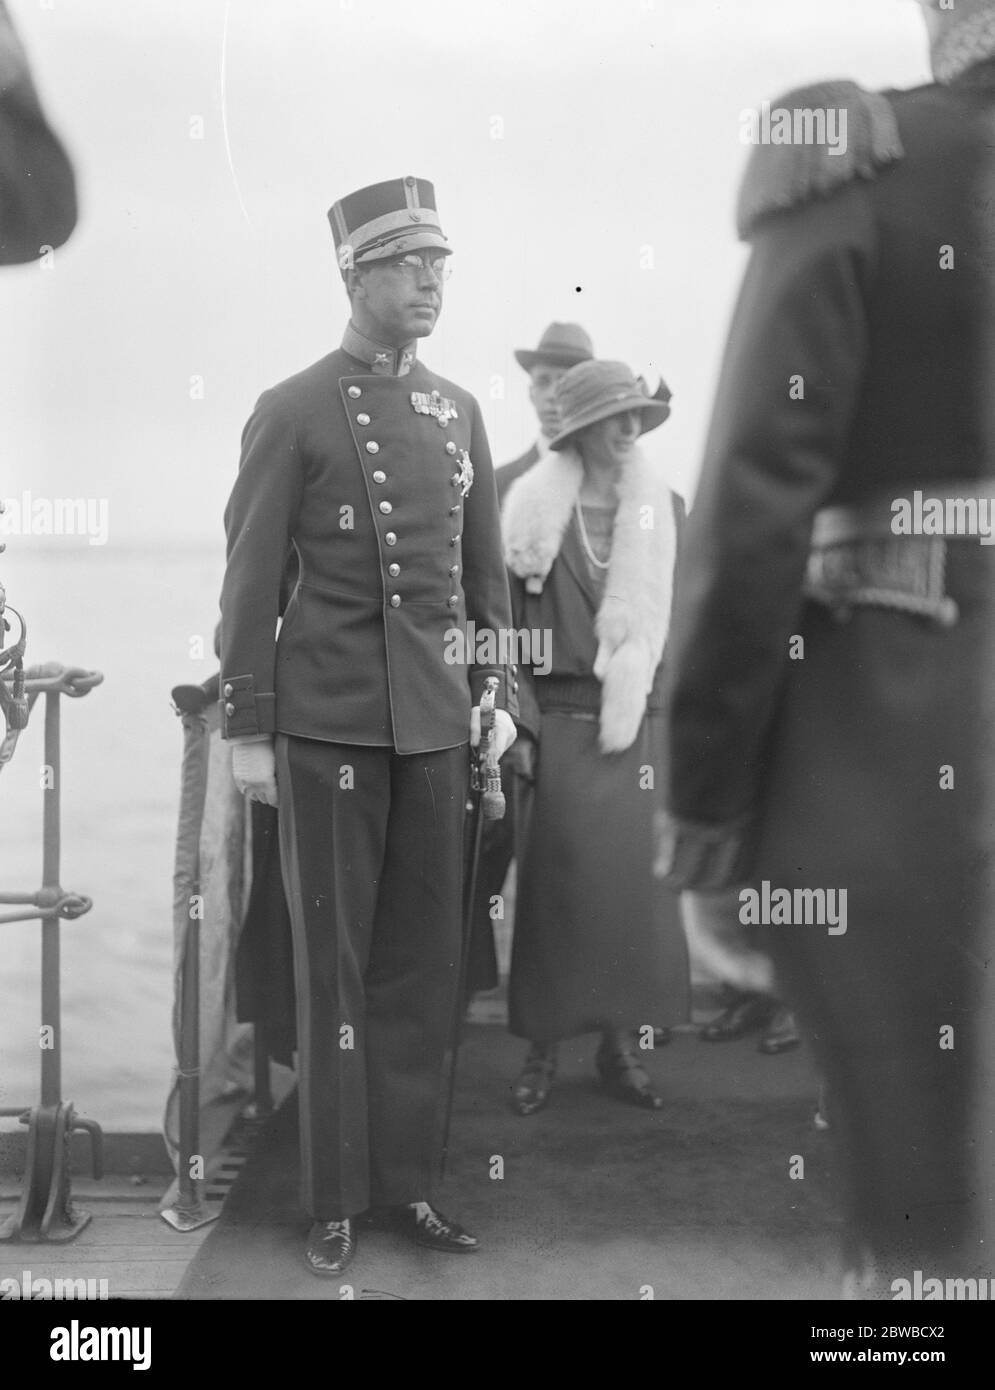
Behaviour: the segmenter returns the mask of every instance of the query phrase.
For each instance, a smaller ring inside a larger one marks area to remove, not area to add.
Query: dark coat
[[[529,593],[523,578],[509,574],[514,621],[517,628],[552,633],[552,668],[550,674],[557,677],[591,679],[599,645],[593,624],[600,600],[588,572],[583,550],[574,525],[568,526],[558,557],[539,593]],[[520,674],[518,723],[537,740],[540,736],[543,675],[537,676],[525,666]],[[677,556],[674,579],[676,596],[680,588],[687,521],[683,499],[674,492],[671,496],[676,530]],[[647,697],[647,712],[659,712],[664,708],[666,681],[671,662],[669,641]],[[662,789],[666,779],[658,779],[658,784]]]
[[[891,94],[905,155],[871,179],[852,178],[831,197],[809,199],[790,211],[761,219],[751,230],[753,250],[729,337],[698,491],[690,519],[683,582],[671,643],[679,675],[674,690],[672,808],[686,820],[725,825],[769,800],[766,752],[782,699],[811,671],[811,643],[804,662],[789,662],[788,641],[808,620],[822,627],[823,613],[803,604],[802,591],[813,521],[818,509],[948,479],[992,478],[995,468],[995,334],[989,204],[978,199],[994,164],[984,120],[995,106],[995,63],[948,89],[934,86]],[[921,660],[933,662],[951,635],[927,624],[904,625],[921,642]],[[956,247],[957,271],[939,270],[940,249]],[[863,611],[848,630],[850,639],[877,615]],[[791,399],[791,381],[804,379],[804,400]],[[894,669],[882,659],[883,679]],[[776,158],[783,146],[762,152]]]
[[[575,525],[571,522],[540,594],[528,592],[523,578],[510,576],[516,625],[553,633],[551,671],[545,676],[521,670],[522,719],[539,740],[534,801],[520,859],[509,992],[509,1022],[512,1033],[539,1042],[552,1042],[604,1027],[631,1029],[684,1022],[690,1009],[687,952],[676,895],[652,876],[654,813],[667,780],[661,711],[666,655],[658,667],[638,736],[625,752],[605,756],[598,748],[599,683],[592,674],[598,647],[594,624],[601,597],[590,578]],[[679,529],[683,519],[683,505],[675,495],[672,500]],[[654,770],[653,789],[646,788],[645,768]]]
[[[478,630],[508,628],[510,609],[500,543],[498,506],[489,451],[478,406],[471,395],[417,363],[406,376],[378,376],[341,349],[262,395],[245,429],[239,474],[226,511],[228,562],[222,596],[222,671],[227,713],[225,735],[281,732],[342,743],[394,746],[401,753],[431,751],[466,742],[471,701],[478,701],[486,676],[499,677],[499,707],[514,708],[513,680],[503,667],[467,666],[446,660],[448,632],[472,619]],[[456,404],[456,417],[443,430],[436,419],[413,409],[412,394],[436,391]],[[297,552],[299,577],[276,641],[281,584],[291,543]],[[462,449],[469,452],[475,479],[463,502],[458,479]]]
[[[945,583],[960,613],[953,627],[886,607],[858,606],[837,618],[802,594],[814,518],[819,509],[963,479],[991,493],[995,456],[995,268],[991,248],[991,193],[995,185],[995,64],[986,64],[947,88],[933,86],[871,99],[851,87],[849,131],[886,126],[875,159],[855,147],[827,196],[792,191],[794,150],[759,149],[752,176],[768,202],[748,222],[753,251],[730,332],[697,499],[692,510],[672,633],[670,855],[680,886],[716,887],[750,877],[777,887],[847,890],[847,931],[835,936],[816,924],[774,927],[769,938],[829,1078],[833,1129],[842,1145],[854,1239],[888,1262],[945,1255],[970,1237],[969,1100],[978,1070],[976,993],[988,922],[980,891],[995,839],[989,799],[995,778],[992,699],[995,576],[992,548],[964,539],[947,544]],[[957,1028],[956,1052],[940,1051],[943,1026]],[[956,790],[942,790],[942,768],[955,768]],[[946,246],[955,248],[956,271],[939,267]],[[778,104],[815,107],[809,92]],[[803,638],[803,659],[790,659],[792,637]]]
[[[74,171],[63,146],[46,121],[20,42],[12,30],[5,5],[0,4],[0,69],[6,79],[0,91],[0,265],[20,264],[37,259],[46,247],[57,248],[65,243],[74,229],[78,215]]]

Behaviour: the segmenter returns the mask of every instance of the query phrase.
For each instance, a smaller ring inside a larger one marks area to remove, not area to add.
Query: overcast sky
[[[910,0],[421,0],[11,0],[45,100],[77,163],[82,202],[80,227],[49,272],[35,266],[4,272],[0,281],[0,493],[107,498],[111,541],[221,542],[220,517],[237,463],[240,430],[259,392],[337,346],[347,314],[325,214],[333,199],[363,184],[410,173],[434,180],[443,224],[456,252],[442,321],[420,352],[427,364],[471,389],[483,404],[496,460],[507,460],[529,444],[535,427],[513,348],[533,345],[549,319],[577,318],[591,331],[597,352],[664,375],[674,393],[673,416],[651,440],[683,490],[696,476],[721,347],[744,257],[731,225],[737,184],[748,151],[740,142],[740,112],[810,80],[850,76],[868,86],[909,86],[929,78],[923,23]],[[203,378],[203,399],[191,399],[191,378]]]

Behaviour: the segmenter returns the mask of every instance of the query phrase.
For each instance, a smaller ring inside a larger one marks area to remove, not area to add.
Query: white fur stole
[[[596,616],[595,630],[599,645],[593,673],[601,681],[600,746],[604,753],[621,752],[633,744],[645,713],[647,698],[663,653],[669,626],[676,547],[676,528],[671,490],[663,479],[661,467],[636,449],[623,469],[604,596]],[[540,592],[562,545],[583,481],[583,463],[575,450],[551,451],[511,485],[505,499],[502,517],[506,562],[513,573],[525,580],[529,592]]]

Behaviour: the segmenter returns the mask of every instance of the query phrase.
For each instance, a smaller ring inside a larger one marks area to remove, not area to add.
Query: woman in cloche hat
[[[653,816],[665,779],[660,731],[661,667],[668,627],[679,521],[683,510],[657,465],[640,451],[639,436],[663,423],[671,412],[666,386],[652,398],[623,362],[587,361],[570,369],[557,385],[562,424],[546,455],[510,487],[502,516],[517,627],[545,633],[551,660],[545,675],[523,667],[520,684],[521,736],[538,739],[534,811],[520,862],[509,1000],[510,1030],[532,1044],[513,1094],[517,1112],[530,1115],[545,1103],[556,1071],[557,1042],[589,1032],[601,1033],[596,1063],[602,1081],[614,1095],[653,1110],[661,1107],[633,1038],[651,1046],[656,1026],[687,1016],[688,960],[676,898],[653,878]]]

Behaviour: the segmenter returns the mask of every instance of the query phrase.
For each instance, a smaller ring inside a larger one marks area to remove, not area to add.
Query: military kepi
[[[411,175],[365,187],[335,202],[328,213],[340,269],[345,270],[355,264],[368,263],[425,248],[435,248],[448,253],[451,249],[439,221],[434,188],[431,182]]]

